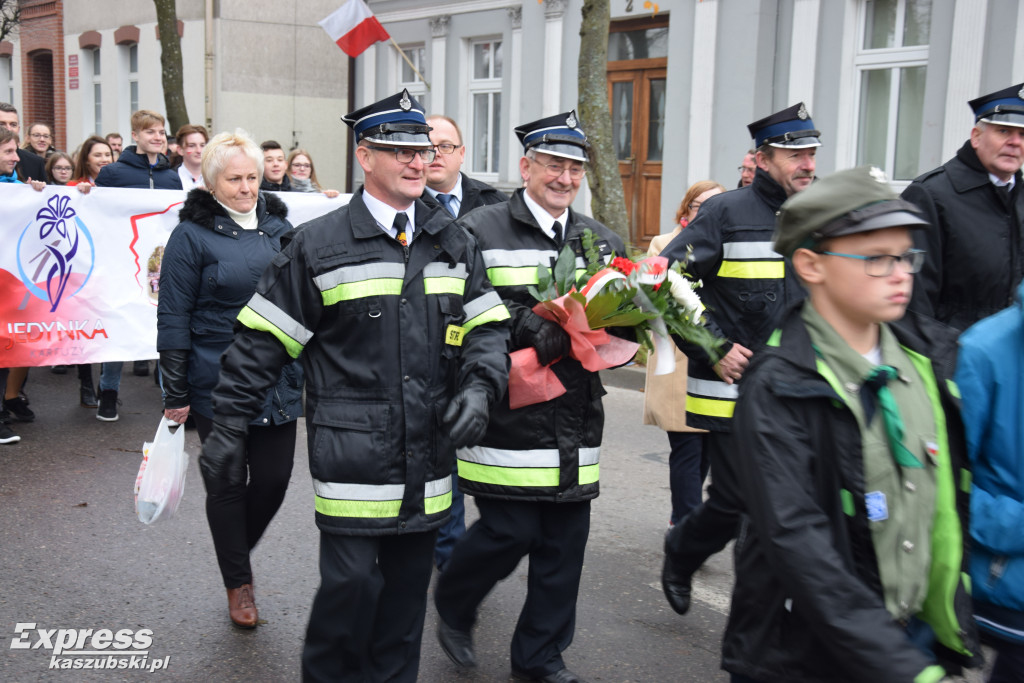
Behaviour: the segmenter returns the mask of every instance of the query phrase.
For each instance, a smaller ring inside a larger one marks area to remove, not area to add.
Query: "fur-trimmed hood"
[[[227,212],[208,190],[201,188],[193,188],[188,194],[184,204],[179,213],[179,220],[191,222],[210,230],[214,229],[219,219],[231,221]],[[269,193],[259,192],[256,209],[259,224],[262,228],[266,222],[268,216],[286,221],[289,208],[276,196]]]

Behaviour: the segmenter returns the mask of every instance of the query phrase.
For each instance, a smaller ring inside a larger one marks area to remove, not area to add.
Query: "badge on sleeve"
[[[888,513],[886,497],[884,493],[879,491],[865,493],[865,500],[867,515],[869,521],[878,522],[888,519]]]
[[[447,328],[445,335],[445,343],[448,345],[461,346],[466,332],[465,328],[450,323]]]

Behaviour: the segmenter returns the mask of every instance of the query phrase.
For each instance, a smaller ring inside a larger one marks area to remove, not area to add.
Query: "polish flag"
[[[337,45],[350,57],[357,57],[375,42],[389,40],[389,35],[363,0],[348,0],[345,4],[319,23]]]

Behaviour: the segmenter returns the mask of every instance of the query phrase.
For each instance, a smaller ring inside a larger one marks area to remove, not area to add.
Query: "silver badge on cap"
[[[407,90],[403,90],[402,98],[400,99],[399,104],[400,108],[404,111],[410,111],[412,106],[411,100],[409,98],[409,94]]]
[[[887,177],[884,171],[878,167],[872,166],[869,172],[870,176],[877,182],[883,184],[888,182]]]
[[[797,113],[798,119],[805,120],[809,118],[809,114],[804,104],[802,102]]]
[[[570,128],[574,128],[577,126],[578,122],[574,111],[571,111],[568,116],[566,120],[566,126]]]
[[[1024,86],[1023,84],[1020,90],[1019,90],[1017,94],[1019,98],[1024,99]]]

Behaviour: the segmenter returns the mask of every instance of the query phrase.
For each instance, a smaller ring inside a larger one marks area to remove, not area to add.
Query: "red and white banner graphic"
[[[178,222],[178,211],[186,195],[182,191],[96,188],[85,196],[73,188],[49,186],[39,193],[26,185],[4,184],[0,186],[0,236],[5,247],[0,254],[0,367],[38,366],[156,358],[156,310],[159,294],[160,263],[167,239]],[[280,193],[279,197],[289,206],[289,221],[295,226],[348,203],[349,194],[331,200],[320,194]]]

